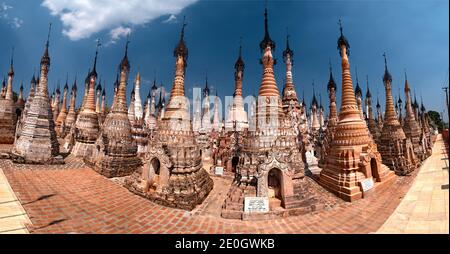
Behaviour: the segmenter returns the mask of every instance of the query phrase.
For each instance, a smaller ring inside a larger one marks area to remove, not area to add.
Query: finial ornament
[[[10,69],[8,73],[9,76],[13,76],[14,74],[13,62],[14,56],[14,46],[12,46],[11,56],[10,65]]]
[[[45,49],[43,57],[41,59],[41,66],[47,66],[47,69],[50,65],[50,59],[48,49],[49,51],[49,44],[51,29],[52,23],[49,23],[49,26],[47,40],[45,45]]]
[[[129,44],[130,42],[130,33],[128,33],[127,36],[126,47],[125,51],[125,55],[127,56]]]
[[[46,45],[47,49],[49,46],[50,35],[51,31],[52,23],[50,21],[49,25],[48,34]]]
[[[385,53],[384,51],[383,55],[385,63],[385,73],[383,79],[384,82],[388,82],[386,81],[392,82],[392,77],[388,70],[387,63],[386,51]]]
[[[243,56],[242,55],[242,39],[243,39],[241,35],[240,38],[240,42],[239,53],[239,57]]]
[[[12,46],[11,59],[10,63],[11,67],[13,66],[14,52],[14,48],[15,50],[14,46]]]
[[[184,38],[184,32],[185,28],[187,25],[187,23],[185,21],[185,14],[183,17],[183,21],[181,33],[181,40],[185,39]]]
[[[268,15],[267,6],[267,2],[266,0],[265,5],[264,20],[264,24],[265,34],[263,39],[260,43],[260,48],[261,52],[265,52],[264,51],[268,46],[272,49],[270,50],[275,50],[275,43],[270,37],[268,29]]]
[[[335,92],[337,88],[332,73],[332,69],[331,58],[329,58],[329,69],[330,75],[328,83],[328,91],[331,91],[331,89],[334,89]]]
[[[340,36],[338,40],[338,45],[337,47],[340,53],[340,54],[342,58],[342,46],[345,46],[346,50],[347,57],[349,54],[349,50],[350,46],[347,40],[343,34],[342,22],[340,18],[339,21]]]
[[[367,89],[366,96],[367,98],[371,98],[371,95],[369,87],[369,79],[367,74],[366,76],[366,81]]]
[[[128,58],[128,49],[130,41],[130,33],[128,33],[125,47],[125,54],[122,60],[120,65],[119,66],[119,70],[125,68],[128,73],[130,69],[130,64]]]

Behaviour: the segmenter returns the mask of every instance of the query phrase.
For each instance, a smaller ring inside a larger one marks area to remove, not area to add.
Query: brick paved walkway
[[[383,190],[378,190],[371,196],[353,203],[344,203],[332,209],[296,217],[281,218],[269,221],[250,221],[228,220],[218,217],[218,209],[229,187],[227,180],[214,178],[216,188],[201,206],[190,212],[160,206],[133,194],[115,182],[107,179],[88,168],[76,158],[66,158],[67,164],[62,166],[16,166],[8,160],[0,160],[0,167],[4,172],[12,188],[32,221],[28,228],[31,233],[372,233],[377,231],[394,211],[411,185],[416,173],[411,176],[398,178],[394,184]]]
[[[448,154],[445,148],[441,135],[438,135],[432,154],[421,168],[412,186],[405,197],[395,211],[380,229],[378,233],[449,233],[449,195]]]
[[[0,234],[24,234],[28,233],[28,232],[25,226],[26,223],[31,223],[25,211],[22,207],[20,203],[17,199],[6,178],[1,168],[0,169]]]

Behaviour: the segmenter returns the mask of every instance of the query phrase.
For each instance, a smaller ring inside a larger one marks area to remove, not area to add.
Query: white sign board
[[[361,184],[363,191],[363,192],[367,192],[368,191],[374,187],[374,182],[372,177],[370,178],[368,178],[362,181],[361,180]]]
[[[244,212],[249,213],[259,213],[257,212],[264,213],[269,212],[269,199],[266,197],[245,197],[244,204]]]
[[[223,167],[215,167],[215,174],[218,175],[223,175],[224,169]]]

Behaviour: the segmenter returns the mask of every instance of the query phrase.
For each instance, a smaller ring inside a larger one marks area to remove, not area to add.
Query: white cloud
[[[4,2],[2,2],[0,6],[0,10],[4,11],[8,11],[7,10],[12,8],[13,7],[8,5]]]
[[[14,8],[4,2],[3,1],[0,5],[0,18],[6,20],[9,25],[13,28],[19,28],[22,26],[23,22],[24,21],[17,17],[11,17],[9,14],[9,10]]]
[[[20,19],[16,17],[14,17],[10,22],[11,25],[16,28],[20,28],[22,25],[23,24],[23,20]]]
[[[173,14],[171,14],[168,19],[167,19],[161,22],[164,23],[177,23],[177,17]]]
[[[133,25],[142,25],[162,16],[171,14],[176,15],[184,8],[198,1],[199,0],[130,0],[126,1],[122,0],[44,0],[42,5],[50,10],[51,14],[59,17],[64,26],[63,33],[72,40],[78,40],[88,38],[93,34],[97,33],[104,30],[110,30],[111,40],[113,35],[122,36],[119,32]]]
[[[119,27],[112,29],[109,34],[110,36],[110,42],[107,44],[113,44],[122,37],[124,37],[131,33],[132,29],[128,27],[119,26]]]

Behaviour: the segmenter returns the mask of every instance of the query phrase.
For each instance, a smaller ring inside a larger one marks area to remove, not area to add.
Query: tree
[[[431,121],[436,125],[439,130],[442,130],[444,127],[444,123],[442,121],[441,117],[439,113],[435,111],[430,111],[432,110],[428,111],[428,115]]]

